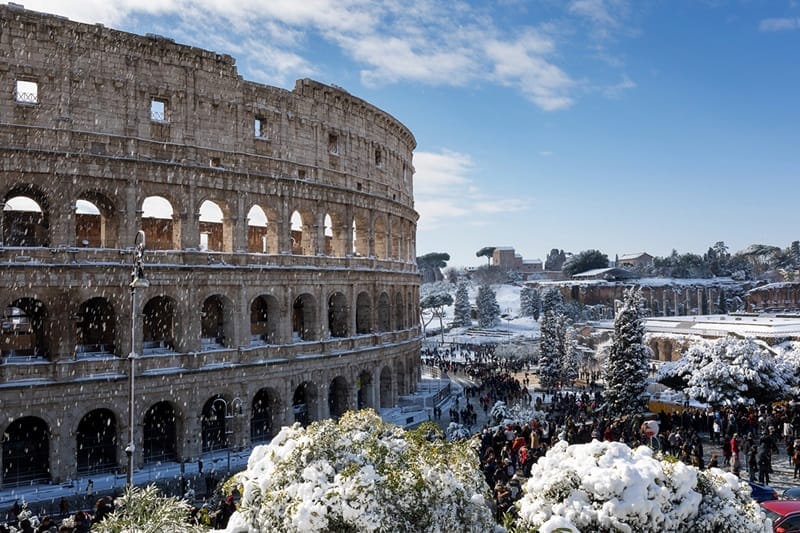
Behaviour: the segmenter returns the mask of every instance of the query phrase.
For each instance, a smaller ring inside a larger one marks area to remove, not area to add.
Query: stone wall
[[[9,6],[0,6],[0,308],[4,315],[0,341],[0,432],[5,433],[0,471],[2,485],[39,480],[57,481],[102,469],[125,470],[128,435],[130,352],[135,354],[134,460],[137,468],[157,460],[194,460],[210,448],[243,448],[273,435],[284,424],[336,416],[348,408],[394,406],[399,396],[413,391],[419,374],[418,274],[415,262],[416,213],[413,207],[413,134],[392,116],[339,88],[303,79],[291,91],[242,80],[231,57],[177,44],[165,37],[140,36]],[[141,229],[145,238],[142,276],[149,283],[131,295],[132,248]],[[88,433],[98,427],[112,428],[105,441],[90,443]],[[200,215],[210,204],[220,215],[213,220]]]

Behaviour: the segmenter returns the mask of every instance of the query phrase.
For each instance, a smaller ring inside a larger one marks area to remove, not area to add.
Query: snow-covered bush
[[[144,488],[132,487],[126,489],[122,496],[115,500],[115,510],[104,518],[101,522],[92,526],[92,532],[107,533],[128,533],[166,531],[177,533],[191,533],[207,531],[205,527],[192,524],[189,520],[190,506],[186,501],[175,497],[164,496],[154,484]]]
[[[491,408],[489,416],[494,425],[502,425],[518,423],[525,424],[535,419],[542,421],[546,420],[547,414],[536,410],[533,406],[518,402],[512,405],[508,405],[502,401],[497,401]]]
[[[523,487],[524,495],[518,504],[519,516],[516,524],[519,531],[545,533],[561,531],[641,533],[680,532],[771,532],[771,527],[760,507],[751,499],[749,486],[733,475],[718,469],[702,471],[675,460],[657,460],[647,446],[633,449],[622,443],[595,440],[588,444],[575,445],[559,442],[533,466],[529,480]]]
[[[366,531],[494,531],[495,524],[488,502],[489,495],[476,456],[467,442],[445,442],[433,424],[426,423],[416,430],[410,431],[384,423],[373,410],[345,413],[339,421],[328,420],[312,423],[307,429],[297,425],[283,428],[270,444],[256,447],[250,456],[247,469],[237,476],[242,485],[242,497],[239,509],[230,520],[227,531],[231,533],[266,531],[298,532],[321,531],[331,532]]]
[[[750,398],[758,402],[771,401],[788,394],[797,381],[789,359],[775,356],[765,345],[751,338],[741,339],[728,337],[715,340],[701,340],[694,342],[679,360],[661,365],[656,380],[685,393],[693,398],[710,403],[736,402],[743,398]]]
[[[472,432],[466,427],[462,424],[453,422],[451,422],[446,429],[445,433],[448,441],[463,440],[468,440],[472,436]]]

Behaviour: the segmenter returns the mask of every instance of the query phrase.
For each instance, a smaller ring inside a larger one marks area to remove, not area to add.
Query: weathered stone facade
[[[0,434],[4,434],[0,484],[45,480],[56,482],[85,473],[126,468],[129,351],[136,352],[135,466],[166,460],[194,460],[211,449],[246,447],[269,438],[284,424],[336,416],[348,408],[392,406],[415,386],[419,371],[418,285],[412,179],[413,134],[393,117],[343,90],[305,79],[289,91],[242,80],[231,57],[179,44],[159,36],[139,36],[8,6],[0,6],[0,304],[4,314],[0,343]],[[138,230],[145,232],[144,275],[150,287],[138,289],[133,311],[130,288],[133,248]],[[210,207],[222,216],[201,216],[201,210]]]

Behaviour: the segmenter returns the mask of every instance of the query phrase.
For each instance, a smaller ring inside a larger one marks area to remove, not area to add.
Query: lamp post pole
[[[135,458],[135,364],[137,356],[135,349],[136,315],[136,289],[149,287],[149,281],[144,277],[143,264],[143,259],[145,244],[145,234],[140,229],[135,236],[133,251],[133,264],[130,287],[131,291],[131,348],[128,357],[129,363],[128,388],[129,442],[125,450],[127,461],[126,485],[129,487],[133,486],[133,474]]]

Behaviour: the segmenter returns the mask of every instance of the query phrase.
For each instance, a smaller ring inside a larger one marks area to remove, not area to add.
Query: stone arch
[[[116,315],[110,302],[105,297],[95,297],[81,303],[78,310],[78,321],[76,325],[76,354],[90,354],[94,353],[109,354],[115,352],[116,325]]]
[[[44,193],[36,187],[31,185],[21,185],[11,189],[3,198],[2,217],[2,245],[12,247],[45,247],[51,244],[50,228],[50,207]]]
[[[143,419],[143,460],[145,464],[157,462],[173,461],[177,460],[177,426],[178,416],[172,403],[168,401],[159,401],[148,408]]]
[[[389,296],[386,292],[382,292],[379,297],[377,311],[377,331],[382,332],[386,332],[391,330],[391,309]]]
[[[359,213],[356,213],[353,218],[352,226],[353,238],[352,251],[355,256],[364,257],[370,256],[369,237],[369,219]]]
[[[0,338],[0,353],[5,357],[13,358],[17,357],[30,358],[47,358],[49,353],[47,330],[49,319],[48,313],[44,303],[33,297],[24,297],[13,301],[3,312],[2,331]]]
[[[315,255],[314,219],[312,213],[298,208],[293,211],[290,218],[290,227],[291,253],[295,255]]]
[[[169,296],[161,295],[149,299],[143,309],[143,352],[146,353],[161,349],[174,349],[175,342],[177,302]]]
[[[208,399],[205,403],[201,413],[201,430],[202,452],[205,453],[228,448],[227,423],[227,409],[226,407],[227,403],[221,395],[215,395]]]
[[[251,344],[267,343],[268,344],[277,344],[280,339],[280,307],[277,298],[271,295],[260,295],[253,299],[250,308],[250,330]]]
[[[282,402],[279,394],[274,388],[262,388],[254,395],[252,403],[252,414],[250,422],[250,430],[251,442],[254,444],[268,442],[277,432],[281,425]]]
[[[357,295],[356,310],[356,334],[369,334],[372,330],[372,308],[370,296],[366,291],[362,291]]]
[[[254,204],[247,213],[247,232],[248,252],[253,253],[265,253],[274,254],[279,252],[278,235],[277,226],[276,222],[277,218],[274,213],[258,204]]]
[[[311,381],[304,381],[294,390],[292,401],[292,405],[294,416],[294,420],[305,427],[312,421],[316,419],[316,414],[318,411],[318,391],[316,386]]]
[[[397,292],[395,295],[394,307],[395,315],[395,325],[394,329],[399,330],[405,328],[404,307],[402,292]]]
[[[334,419],[338,419],[350,408],[349,401],[349,386],[346,379],[342,376],[338,376],[330,382],[328,397],[328,402],[330,417]]]
[[[405,366],[402,361],[395,361],[395,372],[397,388],[397,394],[402,395],[407,394],[408,391],[406,387],[407,383],[406,379]]]
[[[99,408],[91,411],[82,417],[75,432],[77,456],[77,471],[79,475],[93,473],[113,471],[117,466],[117,424],[115,415],[109,409]]]
[[[205,199],[200,204],[199,210],[198,239],[198,247],[201,251],[218,252],[231,252],[233,249],[232,229],[230,213],[227,203],[211,199]]]
[[[393,399],[392,374],[390,366],[384,366],[380,373],[380,408],[391,408],[393,404]]]
[[[212,349],[220,348],[231,345],[233,338],[233,325],[232,321],[234,315],[231,301],[223,295],[219,294],[215,294],[206,298],[202,303],[200,319],[201,321],[201,343],[204,351]]]
[[[348,308],[345,295],[338,291],[331,294],[328,301],[328,326],[331,337],[348,337]]]
[[[347,255],[346,245],[348,229],[344,217],[335,211],[329,211],[324,218],[324,227],[325,255],[340,257]]]
[[[75,232],[76,246],[81,247],[108,248],[119,248],[119,215],[112,200],[102,193],[95,191],[86,191],[78,196],[75,206]]]
[[[50,430],[48,424],[40,418],[32,416],[26,416],[15,420],[4,430],[2,437],[2,485],[7,486],[15,486],[37,482],[45,482],[51,480],[50,467]]]
[[[294,301],[292,309],[292,326],[293,340],[301,340],[305,341],[316,340],[318,331],[317,322],[316,302],[313,296],[308,293],[302,293]]]
[[[180,236],[179,218],[175,216],[173,205],[168,199],[162,196],[154,195],[145,198],[142,202],[141,228],[145,233],[145,240],[147,248],[151,250],[171,250],[180,249]]]
[[[372,408],[377,408],[374,396],[374,388],[372,382],[372,375],[368,370],[363,370],[358,375],[356,384],[357,392],[357,409]]]
[[[379,216],[374,220],[373,227],[373,240],[374,238],[373,253],[374,257],[381,259],[387,259],[389,256],[389,246],[387,229],[387,225],[384,216]]]

